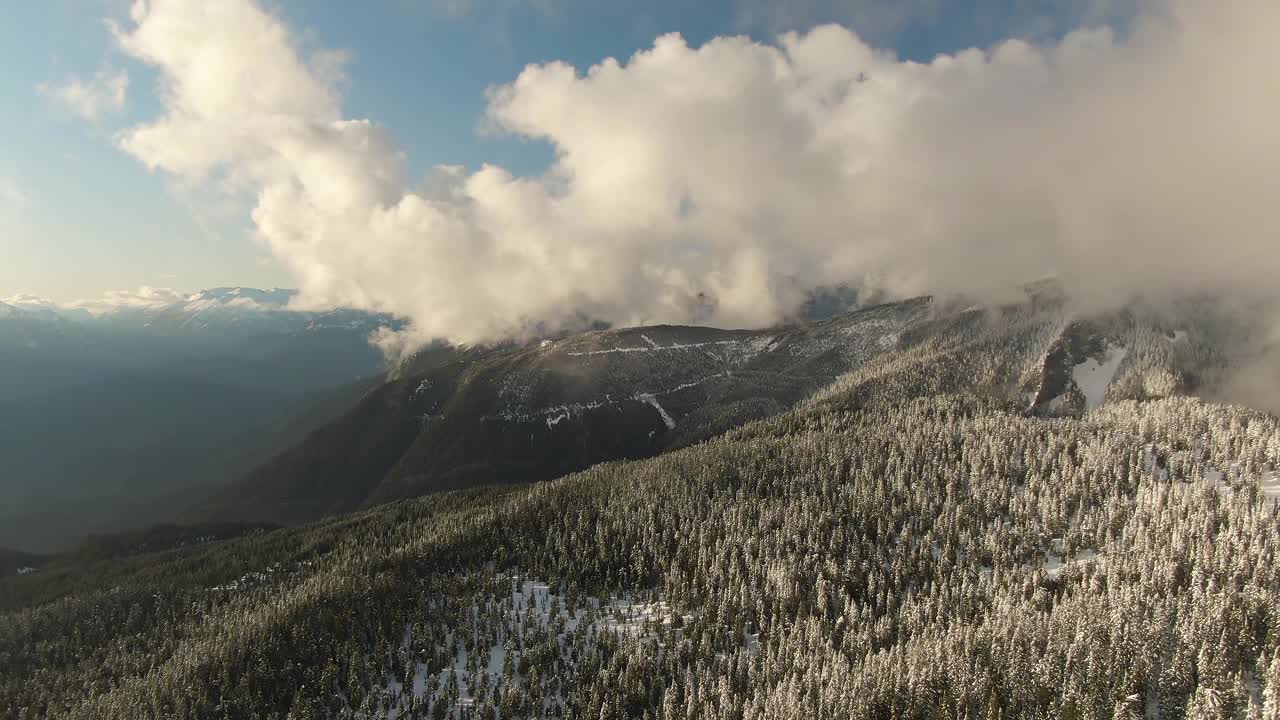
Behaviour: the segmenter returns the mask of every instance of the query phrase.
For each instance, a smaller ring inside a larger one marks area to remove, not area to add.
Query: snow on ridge
[[[529,410],[509,407],[496,415],[485,415],[481,417],[481,422],[501,420],[508,422],[544,422],[549,429],[588,410],[614,406],[619,402],[606,393],[605,398],[581,403],[571,403],[556,405]],[[698,386],[708,381],[724,377],[729,373],[722,372],[685,382],[667,389],[636,393],[628,399],[653,405],[658,397],[675,393]],[[664,417],[664,425],[669,420],[668,428],[674,427],[675,422],[663,409],[659,408]]]
[[[686,389],[698,386],[709,380],[723,377],[728,373],[717,373],[712,375],[696,380],[679,384],[673,388],[655,393],[653,395],[662,395],[674,393]]]
[[[633,346],[625,347],[617,346],[608,349],[598,350],[567,352],[566,355],[574,357],[602,355],[620,353],[647,352],[673,350],[698,349],[713,346],[729,346],[738,345],[743,342],[735,339],[684,344],[676,342],[666,346],[660,345],[644,335],[640,336],[649,344],[645,346]]]
[[[650,347],[615,347],[610,349],[589,351],[569,352],[565,354],[572,357],[585,356],[602,355],[618,353],[643,352],[649,352],[655,349]]]

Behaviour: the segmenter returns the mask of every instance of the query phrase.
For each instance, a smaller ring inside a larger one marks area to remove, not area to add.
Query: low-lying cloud
[[[302,307],[346,305],[405,316],[410,329],[383,339],[389,349],[412,347],[434,337],[469,343],[579,325],[588,319],[625,324],[692,321],[729,326],[765,325],[793,313],[810,288],[852,283],[904,294],[931,292],[1000,297],[1032,278],[1054,274],[1075,298],[1101,303],[1187,291],[1228,291],[1266,297],[1280,254],[1274,235],[1280,152],[1280,97],[1271,74],[1280,63],[1280,5],[1271,0],[1148,2],[1122,34],[1104,27],[1082,29],[1040,46],[1017,40],[916,64],[870,46],[849,29],[833,25],[781,36],[774,45],[725,36],[695,48],[671,34],[624,62],[608,59],[586,70],[555,63],[529,66],[509,84],[489,90],[488,120],[496,130],[548,141],[557,150],[555,165],[540,177],[516,177],[499,167],[436,167],[424,179],[409,179],[404,155],[384,127],[342,113],[340,53],[301,54],[289,28],[253,1],[154,0],[136,3],[129,26],[115,29],[122,50],[161,71],[164,116],[121,133],[118,144],[151,168],[254,193],[257,233],[298,282]]]
[[[65,308],[87,311],[95,315],[105,314],[123,310],[151,310],[163,308],[187,300],[190,294],[167,288],[143,286],[135,290],[107,290],[101,297],[76,301],[66,304]]]

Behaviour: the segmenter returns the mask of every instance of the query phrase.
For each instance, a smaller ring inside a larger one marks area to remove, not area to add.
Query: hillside
[[[1111,397],[1098,409],[1042,416],[1024,394],[1056,375],[1045,363],[1064,338],[1061,318],[1023,309],[994,321],[933,318],[790,410],[652,459],[605,463],[554,482],[456,492],[389,504],[316,524],[191,547],[65,567],[0,581],[0,713],[22,718],[476,717],[704,718],[1053,717],[1260,717],[1280,693],[1276,606],[1280,601],[1279,423],[1273,416],[1184,397],[1133,401]],[[1153,358],[1186,359],[1163,333],[1133,333],[1110,388],[1153,377]],[[1073,362],[1064,394],[1082,390],[1080,381],[1109,359]]]
[[[1062,298],[1039,289],[1026,302],[989,309],[937,302],[922,298],[864,308],[821,320],[755,331],[666,326],[597,331],[517,347],[473,348],[463,351],[437,347],[409,362],[393,380],[369,393],[345,415],[249,473],[193,512],[193,518],[294,523],[439,491],[546,480],[611,460],[649,457],[711,438],[751,421],[775,416],[829,386],[836,378],[886,355],[944,336],[970,336],[1034,326],[1035,336],[1024,341],[1025,368],[992,392],[1039,415],[1072,415],[1100,405],[1106,397],[1142,399],[1197,392],[1227,361],[1217,347],[1225,326],[1214,316],[1176,324],[1141,306],[1103,315],[1077,316]]]
[[[425,493],[495,484],[520,483],[554,478],[608,460],[644,457],[710,437],[749,421],[779,413],[849,369],[895,347],[900,334],[930,316],[930,301],[923,299],[860,310],[822,321],[762,331],[666,326],[599,331],[517,347],[477,348],[462,352],[438,348],[412,361],[400,376],[366,396],[351,412],[271,460],[215,498],[205,512],[210,518],[295,522]]]

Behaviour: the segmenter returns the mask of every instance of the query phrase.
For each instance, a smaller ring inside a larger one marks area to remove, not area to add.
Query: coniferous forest
[[[925,327],[788,411],[646,460],[607,462],[553,481],[428,495],[292,528],[224,528],[219,539],[63,558],[27,575],[0,580],[0,718],[271,718],[528,718],[730,720],[801,718],[1280,718],[1280,477],[1280,422],[1272,415],[1180,394],[1171,379],[1169,339],[1134,329],[1125,339],[1130,349],[1103,406],[1076,413],[1028,408],[1028,378],[1041,371],[1062,325],[1035,311],[1017,311],[993,322],[948,319]],[[1198,362],[1208,375],[1219,362],[1213,351],[1201,349]]]

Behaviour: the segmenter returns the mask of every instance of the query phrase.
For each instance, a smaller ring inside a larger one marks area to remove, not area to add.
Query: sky
[[[222,285],[295,286],[297,309],[358,308],[397,315],[407,323],[374,339],[391,357],[435,339],[472,343],[577,330],[601,321],[616,326],[671,323],[757,328],[791,318],[814,289],[850,286],[896,296],[929,294],[993,301],[1015,297],[1029,281],[1052,275],[1084,311],[1205,292],[1280,307],[1275,199],[1280,193],[1280,89],[1271,75],[1280,61],[1280,4],[1270,0],[711,0],[702,3],[563,0],[373,0],[363,3],[268,0],[54,0],[15,8],[0,33],[0,98],[17,110],[0,117],[0,288],[67,301],[106,296],[113,302]]]
[[[49,0],[39,3],[14,3],[0,27],[0,124],[0,210],[0,296],[28,293],[64,302],[140,285],[195,290],[223,285],[292,286],[297,281],[255,236],[247,203],[150,169],[117,146],[120,133],[162,111],[157,69],[122,52],[107,23],[128,23],[130,3],[125,0]],[[411,175],[421,175],[432,166],[497,164],[517,175],[537,175],[550,166],[554,154],[548,142],[485,131],[486,89],[513,81],[527,64],[560,60],[582,70],[610,57],[624,60],[673,30],[695,45],[718,35],[744,34],[766,41],[786,30],[804,30],[830,20],[854,26],[903,57],[926,60],[941,52],[990,44],[1011,35],[1038,36],[1060,32],[1091,9],[1057,2],[945,2],[942,9],[930,2],[827,2],[761,3],[726,0],[692,3],[663,0],[651,3],[573,0],[313,0],[266,2],[262,7],[289,25],[300,48],[337,50],[348,54],[342,84],[346,116],[371,119],[388,129],[407,156]]]

